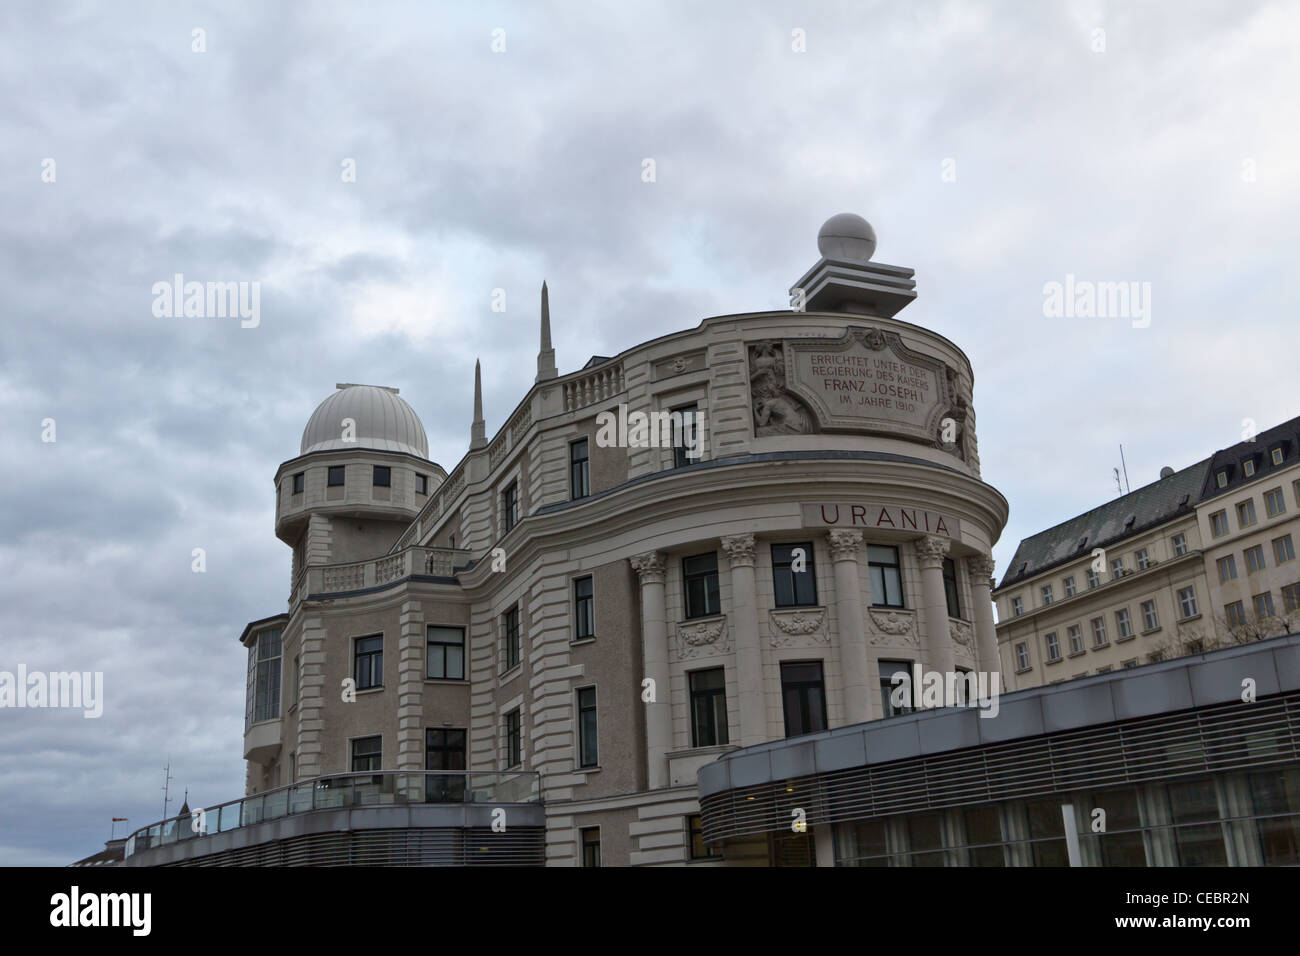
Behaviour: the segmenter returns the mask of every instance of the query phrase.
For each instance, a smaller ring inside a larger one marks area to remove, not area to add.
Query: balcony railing
[[[305,572],[305,582],[301,591],[302,595],[341,592],[379,586],[413,575],[453,576],[455,569],[469,564],[472,557],[471,551],[461,549],[409,547],[395,553],[364,561],[308,567]]]
[[[165,820],[137,830],[125,842],[125,856],[153,848],[312,811],[367,806],[464,803],[497,805],[541,803],[539,774],[526,771],[484,772],[430,771],[377,771],[328,775],[238,799],[182,817]],[[203,825],[197,830],[194,822],[196,815]]]

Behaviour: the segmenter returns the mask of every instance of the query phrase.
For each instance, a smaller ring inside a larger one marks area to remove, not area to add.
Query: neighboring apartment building
[[[558,376],[544,285],[536,381],[493,438],[486,433],[477,368],[469,453],[449,473],[427,458],[427,437],[414,411],[392,389],[343,385],[311,415],[296,455],[275,473],[276,535],[293,550],[288,609],[248,625],[240,639],[249,650],[246,726],[247,796],[221,809],[205,835],[186,839],[173,822],[138,831],[128,842],[128,862],[544,862],[549,865],[724,863],[703,841],[696,771],[733,749],[887,717],[891,675],[912,665],[945,674],[999,670],[990,591],[993,547],[1007,519],[1007,501],[980,478],[970,361],[952,341],[894,316],[915,298],[913,270],[871,262],[875,235],[859,217],[837,215],[818,236],[821,259],[791,289],[793,310],[720,316]],[[671,439],[650,441],[634,416],[646,413],[677,423]],[[771,862],[762,848],[745,847],[724,862]],[[494,829],[492,811],[504,808],[510,842]]]
[[[1163,469],[1159,480],[1022,541],[994,596],[998,606],[999,647],[1008,688],[1021,688],[1086,676],[1291,632],[1300,620],[1300,567],[1295,560],[1295,541],[1300,535],[1300,417],[1178,471]]]

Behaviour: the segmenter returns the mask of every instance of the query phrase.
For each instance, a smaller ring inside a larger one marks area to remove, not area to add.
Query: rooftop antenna
[[[1121,455],[1121,460],[1124,472],[1124,482],[1126,489],[1126,493],[1131,492],[1131,484],[1130,486],[1124,456],[1122,442],[1119,447]]]
[[[168,754],[168,762],[164,769],[165,775],[165,780],[163,788],[164,794],[163,812],[162,819],[167,819],[167,808],[169,801],[169,786],[170,780],[174,778],[170,773],[170,757]]]
[[[128,818],[124,818],[112,817],[111,819],[110,842],[115,838],[115,826],[116,822],[128,822]]]
[[[1118,468],[1113,468],[1113,477],[1117,487],[1117,494],[1122,494],[1123,490],[1121,482],[1120,473]]]

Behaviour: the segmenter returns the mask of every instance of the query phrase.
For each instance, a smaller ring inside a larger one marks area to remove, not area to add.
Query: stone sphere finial
[[[865,262],[870,260],[876,249],[877,239],[873,228],[863,217],[851,213],[843,213],[833,216],[824,223],[818,234],[818,250],[824,258]]]

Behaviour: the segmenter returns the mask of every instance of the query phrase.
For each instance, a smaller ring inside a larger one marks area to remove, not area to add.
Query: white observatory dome
[[[325,399],[314,411],[307,424],[301,440],[301,454],[324,450],[367,449],[406,453],[428,459],[427,437],[423,425],[410,405],[397,394],[397,389],[368,385],[340,384],[337,391]],[[344,429],[343,420],[351,418],[355,423],[355,442],[343,440]]]

